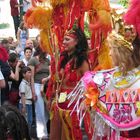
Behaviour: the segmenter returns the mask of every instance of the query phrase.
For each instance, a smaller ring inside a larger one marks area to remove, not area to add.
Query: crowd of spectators
[[[0,85],[1,97],[0,101],[1,105],[5,105],[6,104],[14,106],[19,109],[21,113],[25,118],[27,120],[30,136],[34,138],[47,139],[49,134],[48,135],[47,126],[47,122],[49,119],[49,114],[47,110],[45,108],[45,103],[43,94],[46,92],[45,88],[42,92],[42,86],[45,87],[44,85],[46,84],[49,79],[50,73],[50,60],[47,53],[43,52],[40,48],[39,45],[38,40],[35,39],[33,40],[29,38],[28,37],[26,41],[25,39],[25,46],[23,47],[19,46],[19,41],[14,39],[13,37],[9,37],[2,40],[1,39],[0,46]],[[40,125],[40,121],[42,121],[42,125]],[[36,47],[33,47],[35,43]]]

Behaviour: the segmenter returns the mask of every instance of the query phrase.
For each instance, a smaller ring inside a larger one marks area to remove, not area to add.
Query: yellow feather
[[[51,3],[52,7],[55,7],[59,5],[67,5],[69,2],[69,0],[50,0],[50,5]]]
[[[51,45],[49,38],[50,38],[49,35],[48,31],[46,30],[42,30],[40,33],[40,42],[41,46],[40,47],[46,52],[51,55],[53,54],[52,48]]]
[[[34,28],[43,29],[48,29],[50,25],[51,22],[52,10],[53,9],[49,8],[38,7],[34,8],[34,9],[31,15],[32,16],[29,16],[27,20],[27,24],[28,26],[33,28],[34,26]]]
[[[110,56],[109,55],[109,49],[107,41],[104,41],[101,48],[99,52],[98,60],[99,62],[99,66],[103,69],[108,69],[113,67],[112,64],[112,60]]]
[[[111,16],[110,12],[109,12],[105,10],[99,10],[98,13],[98,15],[100,19],[102,24],[106,25],[110,25],[111,23]]]

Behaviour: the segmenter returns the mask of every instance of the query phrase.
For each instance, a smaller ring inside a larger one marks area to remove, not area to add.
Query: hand
[[[21,109],[22,114],[24,114],[25,116],[26,112],[26,107],[22,107],[22,111]]]
[[[48,100],[46,104],[46,107],[49,111],[51,108],[51,104],[52,104],[51,100]]]
[[[42,80],[42,84],[45,84],[48,79],[49,78],[43,78]]]
[[[20,67],[23,63],[23,61],[19,60],[17,63],[16,67]]]
[[[44,97],[44,84],[42,84],[41,87],[40,92],[42,97]]]
[[[35,101],[37,100],[37,96],[35,95],[34,94],[32,98],[34,102]]]
[[[32,97],[33,101],[36,101],[37,99],[37,95],[35,93],[34,87],[32,90]]]

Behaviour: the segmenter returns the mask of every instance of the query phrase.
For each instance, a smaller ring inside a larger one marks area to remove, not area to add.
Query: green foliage
[[[0,29],[4,29],[9,27],[10,26],[9,23],[1,23],[0,25]]]
[[[86,38],[90,38],[91,36],[91,32],[89,31],[88,24],[86,21],[84,24],[84,32],[86,36]]]
[[[126,8],[127,8],[128,4],[128,1],[130,0],[119,0],[119,3]]]

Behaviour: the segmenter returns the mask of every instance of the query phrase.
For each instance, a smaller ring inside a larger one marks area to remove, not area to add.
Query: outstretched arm
[[[5,82],[2,72],[0,70],[0,88],[4,88],[5,86]]]

